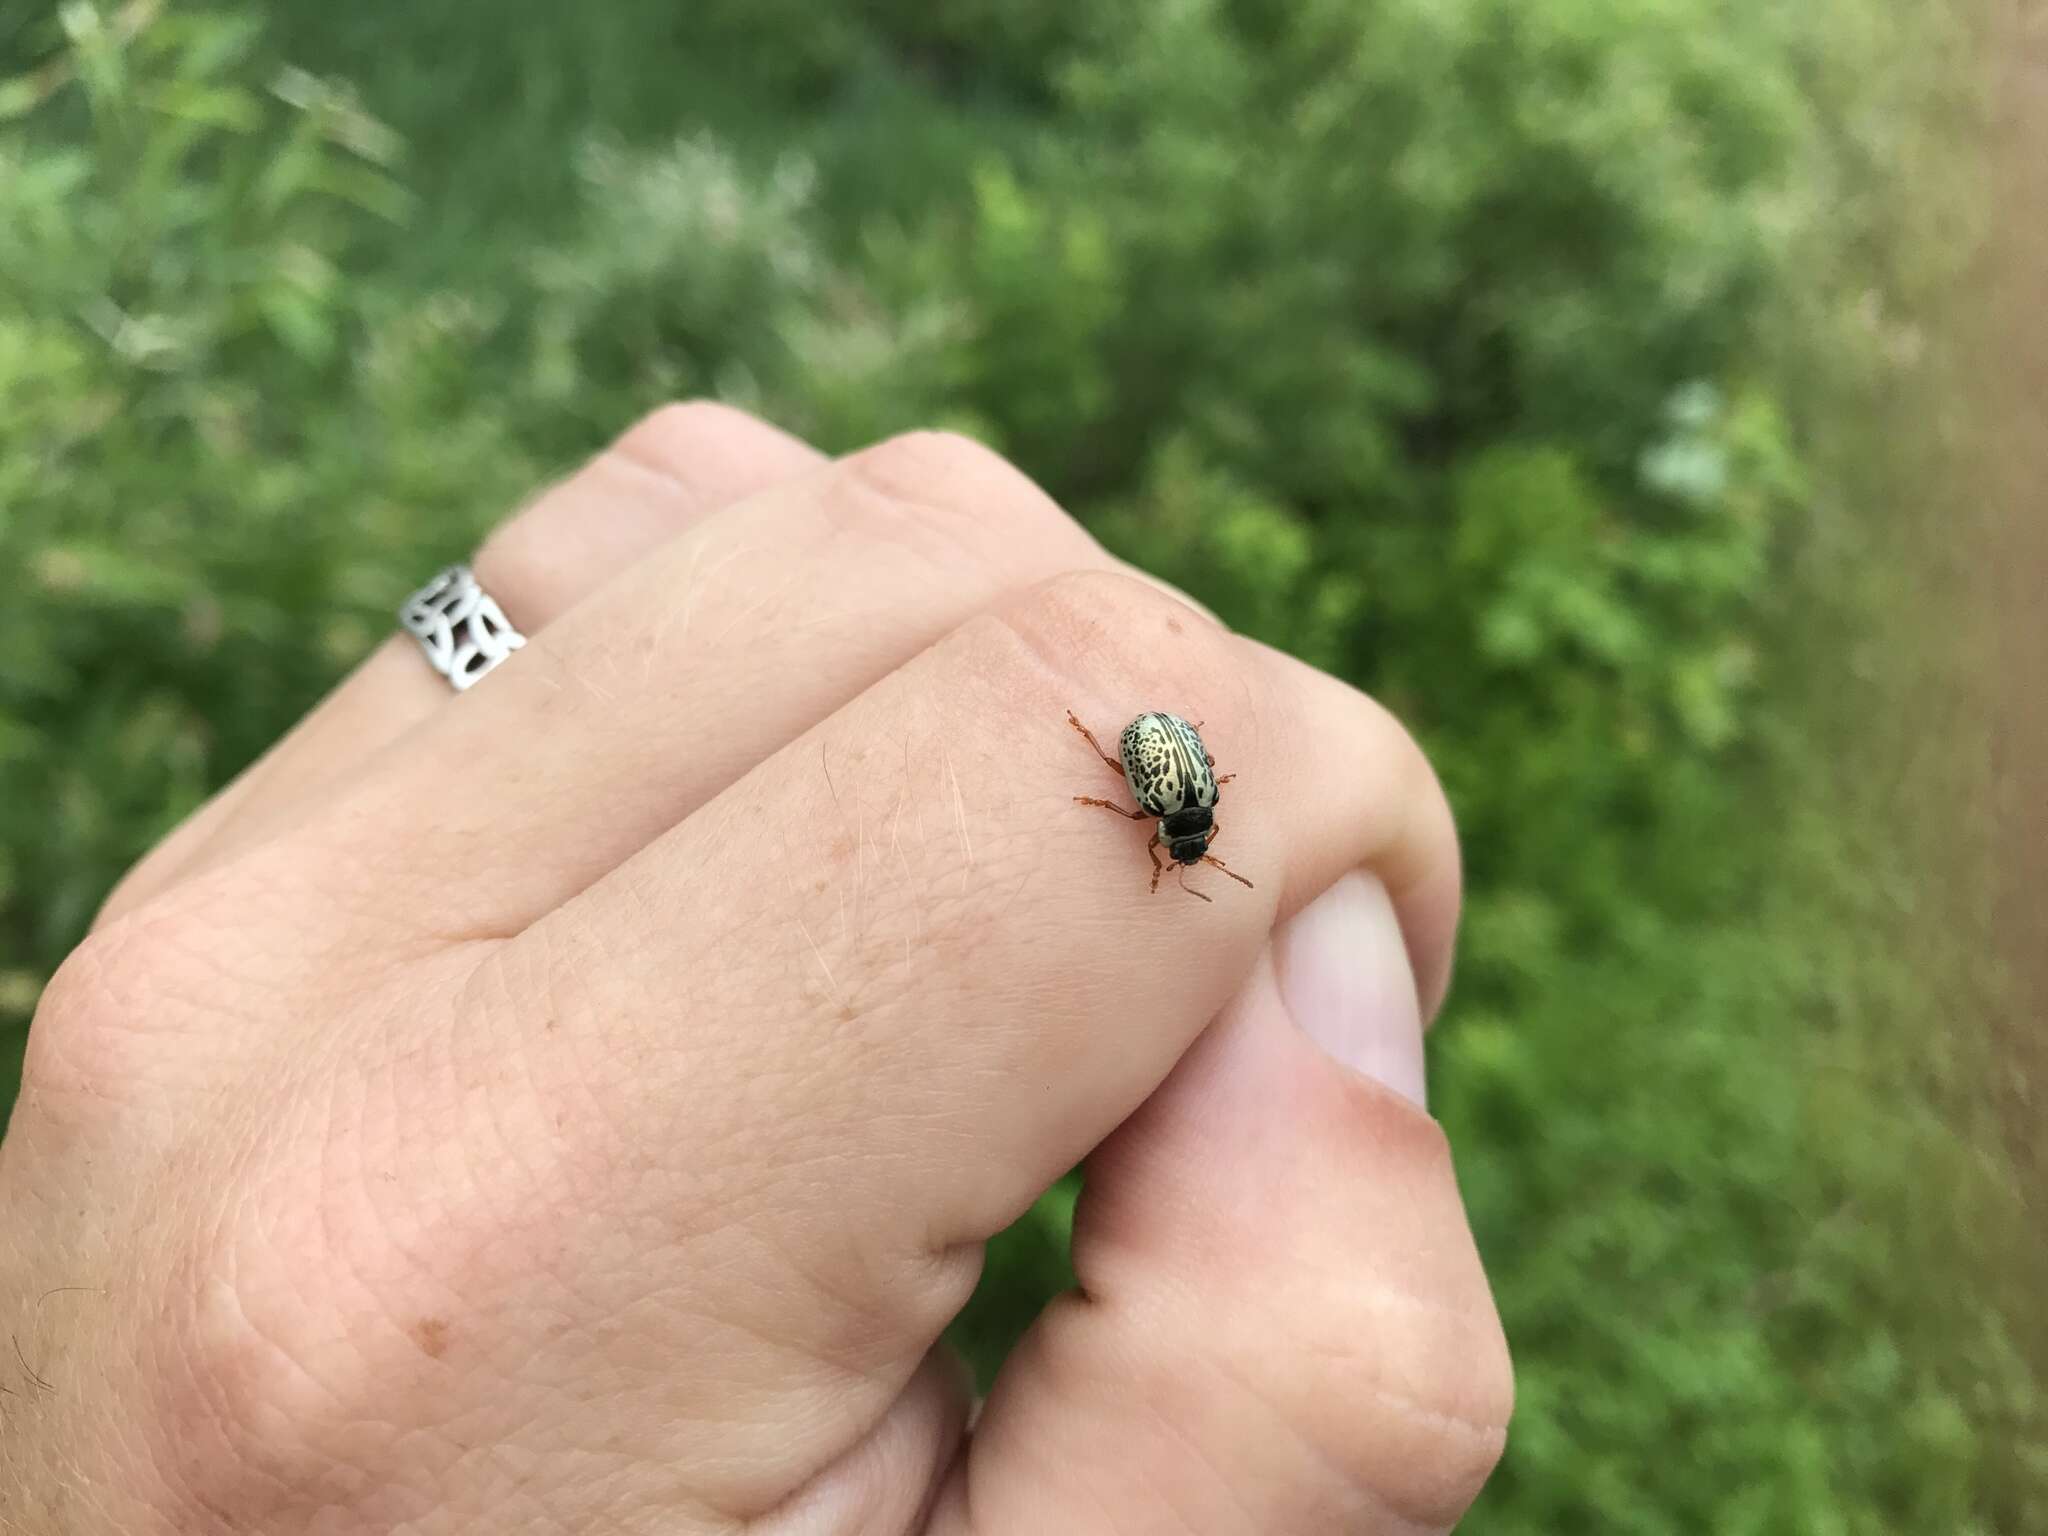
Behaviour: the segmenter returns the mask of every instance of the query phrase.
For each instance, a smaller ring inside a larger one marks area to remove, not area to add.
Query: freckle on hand
[[[413,1338],[423,1352],[431,1358],[439,1359],[445,1354],[449,1343],[449,1324],[445,1319],[430,1317],[420,1322],[414,1330]]]

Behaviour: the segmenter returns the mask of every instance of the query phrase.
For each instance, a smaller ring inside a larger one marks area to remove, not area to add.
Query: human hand
[[[43,998],[0,1166],[0,1313],[19,1372],[0,1376],[0,1507],[8,1529],[43,1532],[1263,1533],[1445,1529],[1461,1514],[1499,1455],[1510,1390],[1506,1356],[1439,1130],[1421,1109],[1421,1024],[1444,989],[1457,901],[1456,845],[1440,789],[1389,715],[1331,678],[1237,636],[1117,563],[996,455],[953,437],[913,435],[834,463],[740,413],[702,404],[663,410],[506,525],[475,566],[530,643],[459,697],[397,636],[282,743],[136,868]],[[1104,730],[1152,707],[1199,719],[1225,771],[1229,858],[1253,891],[1204,870],[1214,904],[1147,889],[1142,829],[1072,803],[1118,790],[1065,724],[1069,707]],[[1072,1250],[1081,1290],[1053,1304],[1009,1361],[969,1435],[969,1392],[938,1336],[972,1291],[985,1241],[1084,1156],[1089,1170]]]

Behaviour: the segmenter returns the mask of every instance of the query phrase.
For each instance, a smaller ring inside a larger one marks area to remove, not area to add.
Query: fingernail
[[[1339,1062],[1396,1090],[1420,1106],[1425,1100],[1423,1033],[1415,983],[1394,908],[1381,882],[1370,874],[1355,872],[1344,877],[1286,924],[1274,938],[1274,958],[1282,999],[1295,1024]]]

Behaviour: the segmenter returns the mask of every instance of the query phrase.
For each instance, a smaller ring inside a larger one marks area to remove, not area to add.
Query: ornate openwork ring
[[[466,690],[527,642],[493,599],[483,591],[467,564],[447,567],[405,601],[398,611],[399,623],[419,641],[429,663],[457,692]]]

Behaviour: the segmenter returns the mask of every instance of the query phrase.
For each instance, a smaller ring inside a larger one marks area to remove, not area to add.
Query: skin
[[[44,996],[0,1164],[0,1387],[0,1530],[31,1532],[1259,1533],[1449,1529],[1499,1456],[1511,1396],[1506,1354],[1439,1130],[1420,1106],[1420,1031],[1445,989],[1459,892],[1454,832],[1437,782],[1398,723],[1351,688],[1245,639],[1109,557],[1013,467],[963,438],[915,434],[833,462],[760,422],[715,405],[667,407],[509,521],[474,563],[530,644],[459,698],[400,636],[133,871]],[[1229,767],[1233,862],[1257,878],[1205,905],[1147,891],[1141,835],[1072,804],[1101,777],[1064,718],[1120,721],[1146,706],[1197,718]],[[972,1291],[985,1241],[1084,1158],[1074,1293],[1047,1310],[979,1410],[938,1336]]]

